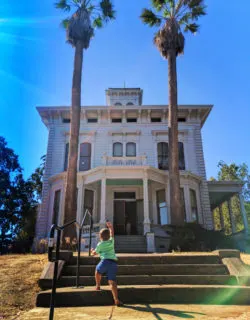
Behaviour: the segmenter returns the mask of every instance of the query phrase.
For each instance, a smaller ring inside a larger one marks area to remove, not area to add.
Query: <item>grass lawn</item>
[[[36,294],[39,290],[37,282],[45,265],[47,262],[47,255],[43,254],[33,255],[29,254],[27,255],[10,255],[0,256],[0,319],[12,320],[19,319],[19,315],[24,314],[22,313],[35,307]],[[244,262],[250,265],[250,254],[242,254],[241,257]],[[29,319],[35,319],[34,312]],[[42,319],[47,318],[47,313],[45,309],[44,311],[46,314],[45,318],[38,316]]]
[[[16,317],[24,311],[34,308],[35,304],[36,295],[39,290],[37,282],[45,265],[47,262],[47,255],[43,254],[36,255],[28,254],[26,255],[8,255],[0,256],[0,319],[17,319]]]

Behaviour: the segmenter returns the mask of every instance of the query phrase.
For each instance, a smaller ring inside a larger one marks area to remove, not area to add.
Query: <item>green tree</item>
[[[157,47],[163,57],[168,60],[168,79],[169,101],[168,129],[169,135],[169,168],[170,190],[170,202],[171,218],[172,224],[181,225],[185,222],[181,205],[180,183],[179,168],[178,135],[178,122],[177,83],[176,57],[184,52],[184,48],[185,40],[183,32],[197,33],[199,26],[197,22],[200,16],[205,15],[205,6],[203,0],[152,0],[152,9],[143,9],[141,16],[142,21],[151,27],[155,26],[160,28],[156,33],[154,37],[154,43]]]
[[[39,166],[35,169],[34,174],[33,172],[28,180],[28,181],[31,185],[33,192],[33,194],[37,202],[41,202],[42,194],[43,176],[45,168],[46,157],[45,155],[40,158],[41,162]]]
[[[15,153],[13,149],[9,148],[6,141],[3,137],[0,137],[0,251],[1,253],[9,251],[9,246],[11,246],[12,250],[27,251],[31,246],[34,235],[35,229],[36,216],[39,194],[41,189],[44,161],[44,157],[42,157],[42,163],[26,182],[22,174],[22,169],[19,163],[18,157]]]
[[[243,182],[242,194],[244,198],[245,202],[245,206],[249,221],[250,219],[250,208],[249,204],[250,196],[250,188],[249,190],[250,182],[250,178],[248,166],[244,163],[239,165],[235,163],[227,164],[223,161],[218,162],[218,168],[219,168],[217,180],[220,181],[239,181]],[[240,202],[238,196],[234,196],[231,198],[231,202],[235,223],[236,227],[236,231],[241,231],[244,227],[241,213]],[[223,203],[222,209],[222,213],[224,225],[225,230],[226,234],[230,234],[232,231],[229,215],[229,210],[227,206]],[[214,211],[214,220],[218,230],[222,228],[220,218],[218,211]],[[211,178],[209,180],[215,180],[217,179]]]
[[[115,12],[111,0],[60,0],[55,4],[57,9],[61,9],[66,12],[74,11],[70,18],[63,20],[63,24],[66,29],[67,36],[67,40],[75,49],[74,66],[72,88],[71,119],[70,130],[69,157],[66,184],[66,190],[64,210],[64,221],[65,223],[76,218],[77,204],[77,169],[78,149],[80,124],[81,102],[81,85],[82,75],[83,51],[89,48],[90,41],[94,36],[94,29],[103,27],[105,23],[115,18]],[[73,225],[72,227],[65,230],[64,237],[67,236],[73,239],[76,235],[76,231]]]

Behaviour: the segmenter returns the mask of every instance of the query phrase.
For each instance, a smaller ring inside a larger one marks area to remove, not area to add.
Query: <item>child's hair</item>
[[[100,238],[104,241],[105,241],[109,240],[110,236],[110,232],[109,229],[105,228],[104,228],[100,230]]]

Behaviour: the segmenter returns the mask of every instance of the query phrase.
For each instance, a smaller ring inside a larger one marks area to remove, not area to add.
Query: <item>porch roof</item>
[[[151,180],[162,184],[166,184],[168,180],[169,173],[150,166],[102,166],[83,172],[78,172],[78,182],[83,180],[85,184],[90,184],[99,181],[103,178],[107,179],[108,184],[112,183],[111,180],[118,180],[123,181],[128,180],[132,181],[133,179],[138,185],[138,180],[143,180],[146,176],[148,180]],[[199,183],[203,178],[188,171],[180,171],[180,178],[188,178],[193,180]],[[49,178],[50,183],[60,180],[66,180],[66,172],[62,172]]]
[[[228,200],[234,195],[239,193],[242,191],[243,183],[240,181],[208,181],[208,186],[210,201],[211,209],[213,210],[214,209],[224,202]]]

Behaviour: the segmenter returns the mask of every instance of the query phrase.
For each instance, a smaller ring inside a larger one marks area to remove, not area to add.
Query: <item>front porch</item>
[[[244,230],[247,235],[248,233],[248,223],[242,192],[243,183],[239,181],[208,181],[208,185],[211,208],[213,213],[214,221],[214,226],[215,230],[221,230],[228,234],[234,234]],[[224,214],[226,210],[228,214]],[[242,223],[242,227],[238,225]]]

